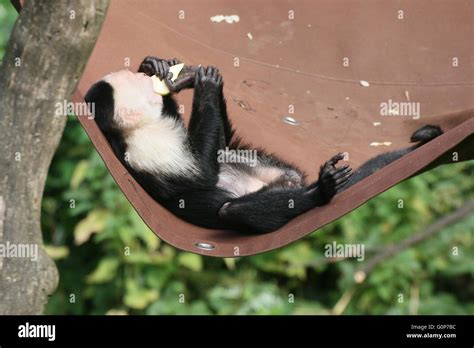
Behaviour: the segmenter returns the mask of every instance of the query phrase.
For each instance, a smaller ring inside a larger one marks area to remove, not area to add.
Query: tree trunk
[[[68,100],[74,91],[95,43],[107,9],[108,0],[85,0],[53,1],[27,0],[13,29],[0,72],[0,250],[0,314],[41,314],[48,298],[57,287],[58,273],[55,265],[43,249],[40,222],[41,200],[49,165],[61,137],[67,116],[55,116],[55,106]],[[30,257],[21,257],[17,254],[25,245]]]

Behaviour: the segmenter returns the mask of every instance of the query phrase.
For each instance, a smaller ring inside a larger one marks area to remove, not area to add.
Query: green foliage
[[[233,259],[216,259],[179,251],[160,241],[146,226],[121,193],[77,121],[70,119],[50,170],[44,197],[42,219],[44,235],[49,248],[64,248],[56,251],[61,278],[60,286],[48,305],[47,313],[98,314],[317,314],[333,313],[338,302],[344,294],[354,292],[343,312],[349,314],[409,314],[474,313],[474,287],[471,280],[474,273],[474,216],[465,219],[423,242],[388,259],[374,269],[362,284],[355,284],[354,275],[366,261],[384,246],[405,239],[474,197],[474,162],[443,166],[400,184],[344,217],[307,237],[282,249],[250,257]],[[341,243],[364,243],[366,250],[365,262],[349,260],[332,262],[324,256],[325,245],[334,241]],[[455,247],[459,249],[459,255],[452,255]],[[70,302],[71,293],[75,295],[75,303]],[[399,208],[399,199],[403,199],[403,208]]]
[[[7,44],[13,25],[17,17],[17,14],[15,10],[8,0],[0,0],[0,56],[0,60],[4,56],[6,44]]]
[[[417,245],[407,249],[379,264],[360,285],[355,283],[354,276],[373,255],[386,245],[399,242],[415,233],[474,197],[474,162],[440,167],[400,184],[370,201],[355,211],[301,240],[282,249],[250,257],[234,259],[214,259],[179,251],[159,240],[145,225],[120,191],[77,121],[71,118],[68,122],[60,145],[50,168],[42,204],[42,227],[48,253],[55,259],[60,273],[59,287],[48,303],[46,314],[324,314],[334,313],[357,314],[474,314],[474,216],[465,219]],[[354,259],[337,261],[324,257],[325,245],[333,243],[364,243],[366,250],[365,261],[359,262]],[[0,57],[15,15],[7,0],[0,0]],[[403,208],[399,208],[399,199],[403,199]]]

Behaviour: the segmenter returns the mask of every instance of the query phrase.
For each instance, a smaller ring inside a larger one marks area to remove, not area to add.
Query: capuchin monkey
[[[413,134],[411,140],[418,143],[408,148],[380,155],[363,164],[353,175],[348,165],[336,166],[343,157],[342,153],[336,154],[321,166],[318,181],[306,183],[305,175],[300,169],[263,150],[246,145],[235,134],[228,116],[223,91],[223,79],[216,67],[185,67],[174,82],[168,67],[179,63],[177,59],[167,60],[147,56],[140,66],[138,74],[125,70],[109,74],[92,86],[85,97],[86,103],[95,103],[95,120],[112,147],[116,155],[139,184],[158,202],[177,216],[195,225],[215,229],[229,229],[252,233],[267,233],[278,229],[295,217],[316,207],[328,204],[335,194],[347,188],[379,169],[443,133],[438,126],[423,126]],[[186,129],[178,110],[177,104],[172,95],[186,88],[194,88],[194,93],[190,122]],[[162,96],[154,92],[151,78],[154,74],[165,82],[172,94]],[[242,156],[234,156],[234,161],[222,161],[218,154],[240,153],[257,153],[253,162],[243,160]]]

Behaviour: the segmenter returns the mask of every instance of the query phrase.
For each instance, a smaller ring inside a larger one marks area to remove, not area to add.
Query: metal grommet
[[[215,246],[209,243],[201,242],[199,242],[195,244],[196,247],[202,250],[214,250],[215,248]]]
[[[285,123],[292,125],[299,125],[299,123],[295,118],[288,116],[286,117],[284,117],[283,120]]]

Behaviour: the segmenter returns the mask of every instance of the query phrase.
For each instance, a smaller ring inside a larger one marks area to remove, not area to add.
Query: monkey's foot
[[[343,186],[347,184],[352,174],[352,169],[347,165],[338,168],[335,166],[338,162],[344,158],[344,153],[339,153],[326,162],[321,168],[319,176],[319,185],[322,193],[327,200],[331,199]]]

